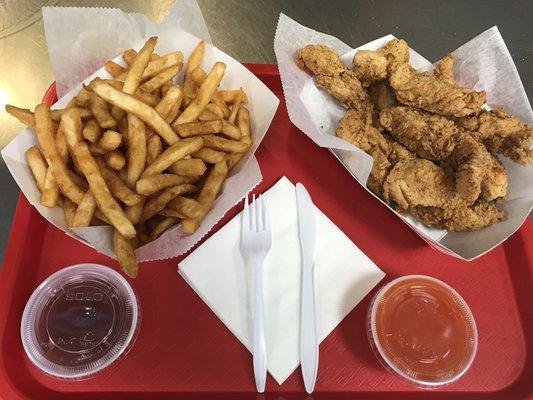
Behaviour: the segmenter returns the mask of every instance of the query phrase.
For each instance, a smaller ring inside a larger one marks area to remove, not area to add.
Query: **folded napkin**
[[[284,176],[266,194],[270,207],[272,231],[272,248],[264,263],[264,287],[267,369],[280,385],[299,366],[300,257],[295,186]],[[253,275],[240,251],[241,225],[240,213],[179,264],[179,273],[230,330],[248,349],[252,350],[252,322],[250,316],[250,291]],[[384,273],[335,226],[320,210],[316,208],[316,226],[315,275],[318,337],[321,342],[372,288],[383,278]]]

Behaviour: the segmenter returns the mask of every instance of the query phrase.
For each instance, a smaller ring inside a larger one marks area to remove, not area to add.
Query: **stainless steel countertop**
[[[371,0],[349,1],[330,0],[326,1],[198,0],[214,44],[232,56],[244,62],[274,63],[273,39],[279,13],[283,12],[306,26],[334,35],[353,47],[389,33],[407,40],[411,47],[432,60],[436,60],[493,25],[498,26],[515,62],[529,98],[533,96],[533,2],[527,0],[505,1],[430,1],[426,0],[408,1],[375,1]],[[115,7],[131,12],[140,12],[155,20],[161,19],[172,0],[143,1],[139,0],[78,1],[38,0],[0,0],[0,148],[4,147],[16,134],[22,125],[6,114],[2,106],[8,103],[23,107],[34,108],[53,79],[45,43],[40,8],[44,5]],[[2,256],[19,190],[2,161],[0,161],[0,260]]]

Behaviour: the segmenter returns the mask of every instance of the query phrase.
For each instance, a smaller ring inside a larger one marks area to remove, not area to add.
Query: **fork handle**
[[[254,257],[251,261],[253,265],[254,277],[253,315],[253,360],[254,374],[257,392],[263,393],[265,389],[267,371],[266,360],[266,348],[264,326],[264,310],[263,287],[263,267],[264,257]]]

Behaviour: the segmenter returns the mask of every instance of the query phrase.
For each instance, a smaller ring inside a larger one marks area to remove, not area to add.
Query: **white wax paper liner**
[[[352,57],[358,49],[376,50],[394,36],[388,35],[353,49],[336,38],[306,27],[280,13],[274,43],[274,48],[277,59],[289,117],[298,128],[320,146],[330,149],[339,159],[361,185],[365,187],[372,164],[372,157],[348,143],[335,136],[335,127],[345,111],[336,100],[315,85],[312,76],[295,64],[296,51],[308,44],[313,43],[327,45],[340,54],[347,67],[352,67]],[[513,61],[497,28],[493,27],[452,52],[455,60],[454,77],[460,84],[487,91],[488,105],[493,107],[503,104],[508,111],[529,123],[533,123],[533,113]],[[500,207],[506,212],[506,220],[478,231],[458,233],[449,233],[443,230],[431,229],[424,226],[412,216],[397,215],[425,240],[439,250],[463,259],[471,260],[485,253],[503,241],[519,228],[533,207],[533,167],[523,167],[501,156],[509,177],[508,195]],[[432,69],[432,63],[410,48],[410,62],[415,68],[425,71]],[[391,208],[375,196],[380,201],[394,212]]]

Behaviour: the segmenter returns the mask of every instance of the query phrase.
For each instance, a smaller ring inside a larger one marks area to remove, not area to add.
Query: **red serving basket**
[[[91,378],[79,381],[58,380],[45,375],[35,368],[25,355],[20,339],[20,320],[25,303],[36,286],[50,274],[66,266],[82,262],[102,263],[118,269],[116,262],[66,235],[43,219],[21,194],[17,204],[0,278],[0,394],[4,399],[221,399],[349,399],[353,398],[376,399],[526,399],[532,397],[533,387],[533,289],[532,285],[533,225],[529,219],[511,238],[487,254],[471,262],[462,261],[435,251],[405,224],[361,187],[330,152],[317,146],[290,123],[285,106],[277,68],[273,65],[247,65],[282,101],[267,135],[256,153],[264,178],[256,193],[263,192],[285,174],[292,182],[303,181],[317,205],[339,228],[387,274],[387,280],[406,274],[426,274],[445,281],[457,290],[469,304],[476,320],[479,334],[478,352],[470,370],[455,383],[435,390],[419,389],[386,371],[372,354],[366,335],[366,315],[370,294],[348,315],[320,346],[320,363],[315,393],[309,397],[305,394],[299,368],[280,387],[269,375],[265,395],[255,395],[251,355],[176,272],[178,262],[184,257],[141,264],[138,278],[130,281],[138,294],[142,312],[142,321],[138,338],[129,352],[111,367]],[[241,210],[238,206],[230,210],[224,219],[211,230],[211,235]],[[55,87],[51,85],[44,98],[48,104],[56,100]]]

